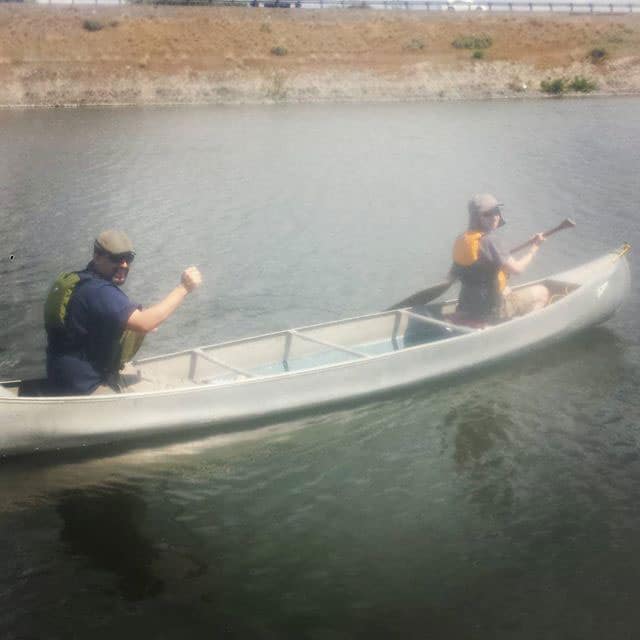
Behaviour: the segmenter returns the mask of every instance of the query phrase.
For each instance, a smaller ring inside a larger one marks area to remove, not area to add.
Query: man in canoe
[[[457,313],[461,320],[476,323],[484,323],[508,319],[544,307],[549,299],[548,289],[543,285],[535,285],[513,292],[507,285],[507,278],[512,274],[520,274],[528,267],[544,239],[543,234],[535,234],[527,253],[518,259],[503,250],[493,232],[505,223],[501,210],[501,204],[492,194],[477,194],[468,203],[469,223],[467,231],[456,238],[453,250],[453,263],[451,275],[462,282]]]
[[[47,334],[47,375],[51,393],[58,395],[78,395],[98,393],[112,393],[117,390],[118,373],[126,361],[130,360],[139,347],[145,334],[155,329],[175,312],[188,294],[201,284],[201,275],[197,267],[190,267],[181,274],[181,283],[160,302],[145,309],[130,300],[120,288],[125,282],[135,254],[132,243],[122,231],[108,230],[99,234],[94,243],[93,258],[83,271],[60,273],[49,292],[45,305],[45,326]]]

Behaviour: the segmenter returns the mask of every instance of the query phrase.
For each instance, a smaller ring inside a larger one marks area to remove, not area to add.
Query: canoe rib
[[[206,353],[200,348],[191,350],[192,356],[191,369],[190,367],[189,378],[194,381],[196,365],[198,357],[208,361],[216,365],[247,378],[253,378],[254,375],[246,371],[228,364]]]

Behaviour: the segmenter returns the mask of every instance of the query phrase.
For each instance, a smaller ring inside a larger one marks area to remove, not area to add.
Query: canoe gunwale
[[[6,398],[10,402],[76,402],[85,403],[89,400],[95,402],[142,398],[153,396],[166,396],[197,392],[207,389],[256,384],[271,379],[315,374],[323,370],[357,366],[371,360],[380,360],[398,355],[397,351],[390,352],[363,357],[352,360],[313,367],[298,371],[288,371],[219,383],[210,382],[200,383],[194,381],[192,385],[170,389],[162,389],[90,396],[55,396]],[[504,327],[507,322],[480,328],[471,328],[438,321],[431,323],[431,319],[423,316],[420,318],[437,326],[449,326],[460,332],[433,342],[419,344],[402,349],[403,353],[425,350],[443,342],[454,340],[460,341],[473,338],[478,333],[494,332]],[[265,338],[285,335],[290,332],[287,330],[195,348],[143,359],[133,365],[167,359],[175,356],[191,354],[208,348],[228,346]],[[346,322],[378,317],[385,315],[400,314],[408,309],[399,309],[379,314],[369,314],[362,316],[304,327],[306,329],[340,324]],[[547,309],[541,309],[507,321],[511,326],[527,318],[533,318]],[[557,301],[554,306],[565,303],[566,297]],[[0,396],[0,404],[5,399]]]

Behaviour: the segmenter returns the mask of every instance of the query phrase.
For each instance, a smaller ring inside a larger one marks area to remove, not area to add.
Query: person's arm
[[[536,234],[533,240],[533,242],[526,254],[519,258],[511,256],[503,263],[503,267],[508,273],[516,275],[522,273],[530,264],[545,238],[542,234]]]
[[[201,281],[201,275],[199,271],[196,267],[190,267],[184,271],[181,277],[181,283],[174,289],[160,302],[148,308],[141,310],[135,309],[127,321],[126,328],[141,333],[147,333],[152,331],[173,314],[183,301],[188,294],[200,285]]]

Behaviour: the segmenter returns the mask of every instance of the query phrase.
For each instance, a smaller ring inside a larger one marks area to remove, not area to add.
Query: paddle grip
[[[565,229],[569,228],[573,228],[576,224],[571,219],[567,218],[561,223],[555,227],[542,233],[542,235],[545,239],[558,232]],[[534,243],[534,238],[531,239],[511,250],[510,253],[515,253],[529,246]]]

